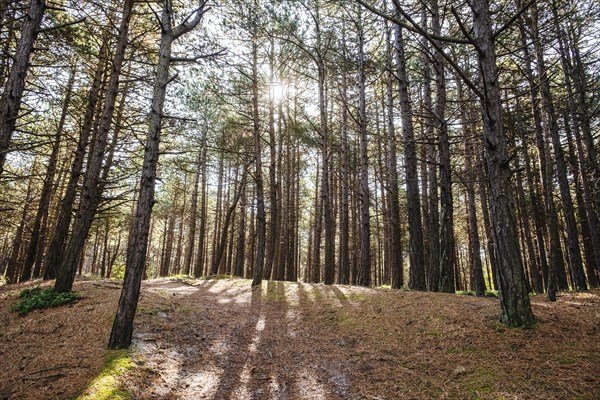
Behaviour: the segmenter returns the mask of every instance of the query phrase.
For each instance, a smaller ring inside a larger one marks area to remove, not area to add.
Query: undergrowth
[[[59,306],[75,302],[81,298],[80,294],[76,292],[66,292],[68,293],[55,292],[52,287],[42,288],[38,286],[33,288],[23,290],[19,296],[19,301],[10,308],[23,316],[28,314],[32,310]]]

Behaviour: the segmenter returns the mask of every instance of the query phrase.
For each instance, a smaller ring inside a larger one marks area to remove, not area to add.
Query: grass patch
[[[132,360],[127,350],[118,350],[116,351],[110,351],[105,362],[104,368],[100,374],[92,381],[88,387],[76,400],[129,400],[133,398],[127,390],[123,388],[119,378],[127,372],[135,367],[135,364]]]
[[[73,303],[80,299],[81,295],[76,292],[67,292],[65,293],[55,292],[53,287],[42,288],[38,286],[33,288],[21,291],[18,302],[10,308],[14,311],[19,312],[20,315],[24,316],[34,309],[40,309],[60,306],[66,304]]]

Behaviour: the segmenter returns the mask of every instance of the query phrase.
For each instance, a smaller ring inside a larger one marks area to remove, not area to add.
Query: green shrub
[[[11,309],[24,316],[32,310],[38,308],[44,308],[55,307],[66,304],[75,302],[82,297],[76,292],[69,292],[65,293],[55,292],[52,287],[41,288],[38,286],[33,288],[23,290],[19,296],[20,299],[18,303],[14,304]]]

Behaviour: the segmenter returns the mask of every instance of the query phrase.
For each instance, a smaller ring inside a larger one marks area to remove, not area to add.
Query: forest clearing
[[[508,328],[498,322],[497,299],[439,293],[269,281],[252,290],[249,279],[184,280],[179,278],[144,281],[136,318],[133,343],[129,352],[107,350],[106,345],[121,286],[119,282],[108,280],[77,280],[74,287],[83,297],[73,305],[33,311],[23,318],[9,309],[23,285],[0,287],[0,357],[3,361],[0,399],[415,399],[599,399],[598,366],[600,362],[600,292],[564,293],[553,304],[540,294],[530,299],[538,322],[532,329]],[[109,371],[116,380],[105,379],[112,361],[125,358],[122,368]]]

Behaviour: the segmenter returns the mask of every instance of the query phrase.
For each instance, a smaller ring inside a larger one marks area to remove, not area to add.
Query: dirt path
[[[191,286],[169,281],[150,284],[140,303],[139,327],[135,336],[134,356],[144,360],[144,374],[135,373],[130,389],[142,398],[181,399],[229,399],[272,398],[279,399],[302,398],[348,398],[352,364],[341,360],[331,361],[338,337],[318,326],[318,313],[309,316],[315,321],[305,326],[305,317],[312,306],[314,294],[306,293],[312,288],[307,285],[292,285],[273,282],[265,283],[263,290],[251,291],[247,281],[210,281]]]
[[[538,323],[534,329],[508,329],[497,323],[497,299],[442,294],[274,282],[265,282],[261,289],[252,291],[247,280],[215,280],[201,281],[157,280],[144,283],[136,321],[134,344],[130,354],[136,366],[120,378],[120,383],[133,399],[535,399],[600,399],[598,368],[600,364],[600,293],[563,294],[555,305],[538,296],[533,301]],[[35,312],[24,318],[6,311],[15,296],[0,288],[0,324],[7,327],[0,336],[0,399],[72,399],[99,374],[118,295],[118,285],[110,281],[78,282],[76,288],[85,298],[73,306]]]

